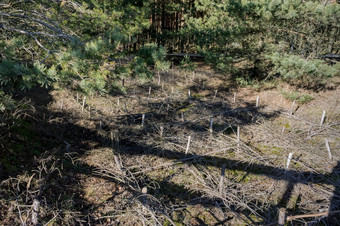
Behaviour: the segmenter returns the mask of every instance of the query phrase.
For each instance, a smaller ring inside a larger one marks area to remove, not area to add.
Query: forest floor
[[[200,66],[195,74],[182,72],[175,68],[162,75],[160,85],[156,76],[152,82],[125,81],[125,92],[87,98],[83,107],[83,96],[74,91],[58,89],[52,91],[37,89],[24,94],[31,102],[35,109],[3,147],[8,150],[3,156],[0,172],[7,175],[0,185],[0,225],[28,223],[34,214],[32,205],[36,199],[40,208],[39,221],[48,225],[56,224],[145,225],[153,224],[168,225],[186,225],[269,224],[277,222],[279,208],[286,208],[288,216],[325,212],[339,206],[340,200],[340,87],[335,85],[333,89],[315,93],[303,90],[314,98],[308,102],[303,100],[294,103],[286,97],[293,94],[292,87],[282,83],[267,83],[256,87],[238,88],[234,80],[214,71],[207,66]],[[340,224],[339,214],[326,217],[296,219],[295,223],[307,222]],[[325,121],[321,124],[322,112],[325,111]],[[292,157],[287,168],[287,159],[291,152]],[[325,147],[328,142],[331,153]],[[25,151],[25,157],[17,156]],[[21,93],[16,99],[24,98]]]

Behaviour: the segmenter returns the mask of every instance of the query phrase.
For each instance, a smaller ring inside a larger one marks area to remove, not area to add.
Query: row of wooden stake
[[[327,138],[325,138],[325,143],[328,154],[330,161],[332,158],[332,154],[330,148],[329,143]],[[322,117],[321,116],[320,127],[324,123],[326,114],[326,110],[323,110]],[[288,169],[289,166],[292,158],[293,153],[289,153],[287,161],[286,168]],[[238,147],[240,144],[240,127],[237,127],[237,141]],[[210,123],[209,132],[213,134],[213,117],[210,117]],[[190,146],[191,137],[189,135],[186,151],[186,155],[188,151]],[[83,98],[82,105],[82,113],[84,110],[86,99],[85,95]],[[293,110],[295,105],[295,101],[293,101],[290,113],[291,116],[293,114]],[[145,124],[145,114],[142,114],[142,126],[146,125]],[[148,104],[150,99],[151,91],[151,87],[149,87],[148,98]],[[256,101],[256,107],[260,106],[259,105],[259,96],[257,96]],[[281,134],[281,138],[282,138],[285,130],[285,126],[284,128],[283,126]],[[160,135],[163,136],[163,127],[161,127],[160,131]],[[182,111],[181,113],[181,118],[183,122],[184,120],[184,115]],[[234,104],[236,101],[236,92],[234,92]],[[117,103],[118,105],[120,104],[120,100],[118,97]],[[61,103],[61,111],[63,107],[63,100]],[[188,92],[188,96],[191,97],[190,90]],[[79,99],[78,93],[77,92],[77,102]],[[216,97],[217,93],[217,89],[215,92],[215,96],[213,97]]]

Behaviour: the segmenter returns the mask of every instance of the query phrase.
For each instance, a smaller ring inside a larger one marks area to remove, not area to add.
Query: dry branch
[[[287,217],[287,221],[292,221],[297,219],[308,218],[317,217],[328,216],[336,214],[339,214],[340,212],[340,210],[336,211],[327,211],[319,213],[309,214],[302,215],[290,216]]]

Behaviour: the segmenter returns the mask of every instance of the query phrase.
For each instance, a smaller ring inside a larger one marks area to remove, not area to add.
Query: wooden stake
[[[34,225],[38,225],[40,208],[40,200],[39,202],[38,198],[34,198],[32,206],[33,207],[32,216],[32,224]]]
[[[82,113],[84,111],[85,101],[86,101],[86,97],[84,95],[83,99],[82,108]]]
[[[62,98],[60,108],[62,112],[63,110],[63,104],[64,100]]]
[[[234,95],[233,102],[236,103],[236,92],[234,92]]]
[[[190,146],[191,136],[188,136],[188,140],[185,154],[187,155],[188,151]]]
[[[193,81],[195,78],[195,71],[192,71],[192,75],[193,79],[192,77]]]
[[[188,91],[188,98],[190,98],[191,97],[190,88]]]
[[[149,101],[151,93],[151,87],[149,87],[149,90],[147,100],[147,107],[149,105]]]
[[[260,106],[259,105],[259,96],[257,96],[256,103],[256,107]]]
[[[215,90],[214,98],[212,99],[215,99],[217,95],[218,90]]]
[[[226,164],[223,164],[221,170],[221,174],[219,184],[219,192],[221,196],[223,192],[224,181],[225,175]]]
[[[172,90],[171,92],[173,95],[174,91],[174,87],[172,85],[171,90]]]
[[[182,110],[181,112],[181,119],[183,123],[184,121],[184,114]]]
[[[77,104],[79,101],[79,94],[77,92],[76,97]]]
[[[278,225],[280,226],[284,226],[286,221],[286,216],[287,218],[286,213],[286,209],[284,208],[280,208],[279,210],[279,214]]]
[[[112,129],[110,132],[110,136],[112,148],[114,148],[114,137]]]
[[[160,86],[161,78],[159,71],[158,74],[158,86]]]
[[[100,119],[99,125],[99,129],[102,130],[102,121]]]
[[[295,99],[292,104],[292,106],[290,112],[291,117],[293,114],[295,103]]]
[[[163,133],[164,129],[163,126],[160,126],[160,137],[164,136],[163,135]]]
[[[144,126],[145,116],[145,114],[142,114],[142,126]]]
[[[120,172],[123,172],[121,163],[118,156],[115,154],[114,155],[114,159],[118,169]]]
[[[281,139],[282,139],[285,131],[285,127],[283,125],[281,133]]]
[[[162,91],[164,91],[164,83],[162,83]]]
[[[330,148],[329,143],[327,138],[325,138],[325,143],[328,153],[330,161],[331,159],[332,161],[332,154]]]
[[[118,98],[117,100],[117,104],[119,107],[120,103],[120,98]]]
[[[293,153],[289,153],[289,155],[287,161],[286,167],[288,170],[292,157]]]
[[[320,125],[321,127],[324,122],[326,113],[326,112],[324,109],[323,112],[320,123]]]
[[[88,106],[89,116],[90,119],[91,117],[91,106]]]
[[[237,142],[239,148],[240,145],[240,128],[238,125],[237,130]]]
[[[213,117],[210,117],[210,128],[209,129],[210,133],[213,133]]]

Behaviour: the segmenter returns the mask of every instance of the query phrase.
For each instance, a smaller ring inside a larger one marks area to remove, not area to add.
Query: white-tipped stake
[[[190,90],[188,90],[188,98],[192,97],[191,96]]]
[[[144,126],[145,118],[145,114],[142,114],[142,126]]]
[[[110,136],[112,148],[114,147],[114,137],[112,129],[110,132]]]
[[[188,152],[190,147],[191,137],[192,136],[188,136],[188,138],[186,150],[185,154],[187,155]]]
[[[33,225],[38,225],[39,220],[40,216],[39,217],[40,208],[40,204],[41,204],[38,198],[36,198],[38,197],[34,198],[32,206],[33,212],[32,210],[32,215],[31,220]],[[20,216],[21,218],[21,215]]]
[[[209,130],[211,134],[213,131],[213,117],[210,117],[210,127]]]
[[[257,96],[256,103],[256,107],[260,106],[259,105],[259,96]]]
[[[281,139],[282,139],[285,131],[285,127],[282,127],[281,134]]]
[[[289,153],[287,161],[286,168],[288,169],[293,155],[293,153]]]
[[[237,144],[239,148],[240,145],[240,128],[238,125],[237,130]]]
[[[217,95],[218,90],[215,90],[214,98],[212,99],[215,99]]]
[[[118,98],[117,100],[117,104],[119,107],[120,103],[120,98]]]
[[[192,78],[194,81],[195,77],[195,71],[192,71]]]
[[[163,133],[164,129],[163,126],[160,126],[160,137],[164,136],[163,135]]]
[[[100,119],[99,124],[99,129],[102,130],[102,121]]]
[[[321,127],[324,122],[326,113],[326,112],[324,109],[323,112],[320,123],[320,125]]]
[[[295,100],[294,100],[291,107],[290,114],[292,117],[294,110],[295,104]]]
[[[325,143],[328,153],[330,161],[331,159],[332,161],[332,154],[330,148],[329,143],[327,138],[325,138]]]
[[[147,105],[149,105],[149,101],[151,93],[151,87],[149,87],[149,90],[147,98]]]
[[[234,92],[233,102],[236,103],[236,92]]]
[[[223,192],[224,181],[225,175],[226,164],[223,164],[221,170],[221,172],[219,184],[219,193],[222,194]]]
[[[86,97],[84,95],[82,105],[82,113],[84,111],[85,101],[86,101]]]

